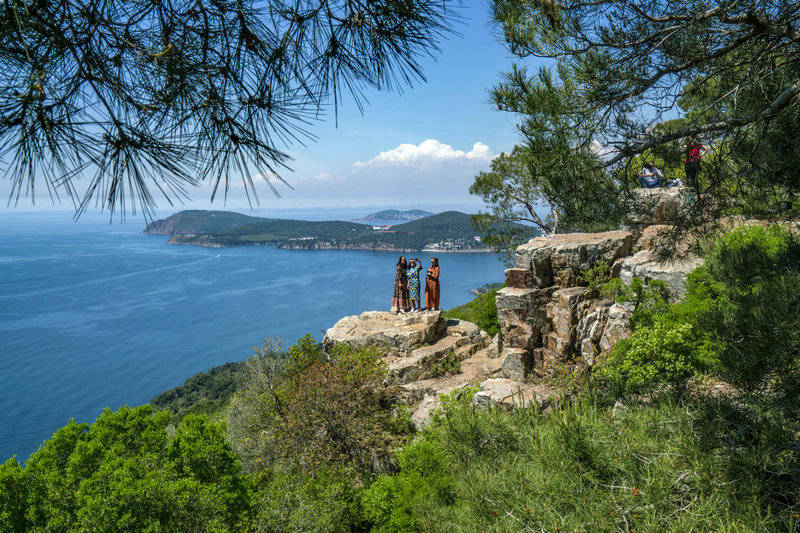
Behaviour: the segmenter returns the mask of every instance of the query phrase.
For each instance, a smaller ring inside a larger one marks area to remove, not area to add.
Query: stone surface
[[[529,350],[520,348],[510,347],[506,347],[503,351],[502,373],[507,378],[520,381],[524,380],[532,366],[531,354]]]
[[[629,323],[630,313],[621,305],[615,302],[608,310],[608,316],[598,343],[599,353],[602,356],[607,355],[619,341],[630,336],[631,332]]]
[[[540,237],[535,238],[517,248],[514,260],[516,268],[531,270],[535,285],[543,288],[555,285],[564,288],[577,285],[582,272],[604,259],[610,266],[618,258],[628,255],[631,251],[633,236],[629,231],[618,230],[600,233],[574,233]]]
[[[459,336],[471,338],[476,338],[480,337],[482,331],[479,326],[473,323],[456,319],[448,319],[445,323],[445,327],[444,334],[448,336]]]
[[[638,188],[632,190],[632,198],[628,218],[628,223],[641,225],[672,224],[685,215],[693,200],[693,194],[689,188],[685,187],[653,188],[652,189]]]
[[[506,284],[507,287],[518,288],[536,288],[536,280],[534,277],[533,273],[530,269],[522,268],[512,268],[505,270]]]
[[[441,402],[438,394],[427,394],[420,402],[415,411],[412,413],[411,420],[415,427],[419,430],[429,424],[431,416],[434,410],[441,408]]]
[[[431,367],[444,358],[450,353],[459,354],[459,350],[467,344],[469,339],[461,336],[451,337],[447,336],[441,339],[432,345],[418,348],[412,351],[410,356],[404,357],[389,356],[385,358],[390,373],[386,383],[395,384],[402,384],[430,377]],[[470,352],[460,352],[462,358],[469,357]]]
[[[480,383],[480,389],[473,398],[473,406],[486,408],[498,406],[506,408],[525,407],[530,406],[535,400],[541,407],[546,407],[549,402],[550,392],[546,387],[529,384],[505,378],[490,378]]]
[[[553,290],[508,288],[498,291],[496,301],[498,312],[498,319],[503,335],[504,345],[508,347],[529,349],[540,339],[547,320],[545,306]]]
[[[607,304],[598,306],[591,312],[581,319],[576,329],[576,342],[578,351],[584,364],[590,367],[594,365],[597,356],[600,352],[599,345],[608,316],[608,310],[611,304]]]
[[[489,357],[494,358],[500,357],[502,349],[502,340],[498,332],[491,340],[487,348],[487,353]]]
[[[646,281],[653,280],[659,280],[665,282],[668,286],[672,299],[676,300],[682,298],[686,291],[685,283],[687,274],[704,263],[701,257],[690,255],[665,261],[659,261],[654,253],[648,250],[644,250],[636,253],[632,256],[622,260],[619,265],[619,278],[626,283],[630,283],[633,277],[638,277]]]
[[[674,226],[662,224],[648,226],[643,229],[642,233],[635,245],[633,251],[636,252],[644,250],[655,250],[659,248],[661,244],[668,240],[671,232],[674,231]]]
[[[461,362],[460,372],[436,378],[430,378],[410,382],[401,386],[402,399],[409,404],[416,404],[413,410],[412,420],[418,428],[428,423],[431,411],[440,406],[439,395],[448,394],[468,386],[476,386],[481,382],[496,375],[500,371],[501,359],[489,357],[486,348]]]
[[[439,335],[443,326],[440,311],[429,311],[418,313],[395,314],[390,312],[371,311],[355,316],[348,316],[341,319],[331,328],[327,330],[323,343],[327,345],[342,342],[346,342],[356,346],[376,346],[385,350],[388,355],[407,356],[415,349],[427,343],[433,342]]]
[[[566,289],[561,289],[554,292],[552,300],[547,306],[546,310],[547,316],[550,321],[552,329],[556,334],[567,339],[574,330],[576,322],[577,310],[578,303],[585,297],[586,289],[582,287],[571,287]]]

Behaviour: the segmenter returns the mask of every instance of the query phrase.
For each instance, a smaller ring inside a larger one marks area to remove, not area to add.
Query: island
[[[190,210],[179,212],[165,219],[154,221],[146,227],[145,233],[170,236],[168,243],[213,247],[256,245],[269,245],[285,249],[373,250],[382,251],[480,252],[492,252],[491,248],[484,243],[471,225],[471,215],[456,211],[448,211],[393,226],[387,229],[376,229],[371,225],[345,221],[313,221],[254,217],[231,212]]]
[[[370,214],[362,218],[355,220],[357,221],[374,222],[405,222],[427,217],[434,215],[434,213],[418,209],[412,209],[408,210],[385,210]]]

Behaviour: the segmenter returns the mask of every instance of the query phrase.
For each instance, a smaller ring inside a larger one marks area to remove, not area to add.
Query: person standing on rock
[[[699,143],[695,137],[690,137],[685,146],[685,164],[684,164],[686,179],[686,185],[694,189],[699,199],[700,192],[699,177],[701,159],[705,151],[705,146]]]
[[[412,310],[421,310],[420,285],[420,280],[419,276],[421,269],[421,262],[418,258],[410,261],[408,273],[408,280],[409,294]]]
[[[438,258],[431,258],[431,267],[427,270],[426,277],[426,308],[431,309],[438,310],[439,308],[440,291],[439,276],[440,272]]]
[[[392,311],[397,312],[405,312],[409,311],[411,307],[409,295],[409,289],[407,275],[408,264],[405,257],[401,256],[398,261],[396,268],[396,273],[393,292]]]

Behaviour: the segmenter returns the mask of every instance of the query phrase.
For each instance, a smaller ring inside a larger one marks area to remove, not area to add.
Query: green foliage
[[[599,296],[608,282],[611,281],[611,268],[606,261],[602,259],[589,269],[581,273],[580,280],[587,288],[586,296],[589,298],[595,298]]]
[[[453,350],[448,350],[443,357],[430,364],[428,371],[429,370],[432,377],[440,377],[449,374],[454,374],[460,372],[460,360]]]
[[[694,136],[711,149],[701,162],[701,196],[690,216],[680,219],[682,225],[705,223],[720,213],[797,216],[800,175],[795,168],[800,149],[794,139],[798,138],[798,54],[793,37],[782,28],[793,23],[793,15],[774,2],[758,0],[749,3],[697,0],[667,3],[602,0],[594,2],[560,2],[549,0],[494,0],[494,20],[501,25],[504,45],[519,59],[491,93],[498,109],[516,114],[535,180],[523,190],[542,189],[540,183],[559,185],[553,197],[579,198],[587,208],[593,200],[605,207],[602,197],[619,185],[618,194],[626,196],[644,160],[654,160],[668,178],[682,177],[686,141]],[[601,154],[595,166],[603,170],[590,169],[575,153],[592,145]],[[523,66],[532,59],[539,72],[529,76]],[[577,183],[573,192],[568,189],[570,179]],[[761,45],[764,38],[771,40],[771,47]],[[625,202],[616,202],[616,208],[625,208]],[[527,202],[524,193],[515,196]]]
[[[187,415],[171,437],[167,429],[172,417],[167,412],[155,412],[151,406],[132,408],[125,407],[115,412],[106,409],[92,425],[71,423],[60,429],[31,456],[23,469],[12,459],[0,467],[0,525],[12,523],[15,530],[101,530],[128,531],[209,530],[221,531],[239,529],[247,522],[250,510],[249,493],[236,456],[226,440],[223,426],[198,415]]]
[[[706,333],[692,325],[664,314],[656,316],[650,324],[635,331],[631,338],[622,340],[617,343],[601,368],[600,375],[620,384],[626,392],[638,392],[663,383],[683,387],[688,379],[700,371],[707,370],[713,366],[717,357],[716,342]]]
[[[480,295],[469,302],[460,306],[442,312],[443,318],[463,320],[476,324],[490,336],[493,337],[500,332],[500,327],[497,315],[496,300],[496,296],[498,289],[491,289],[485,293]]]
[[[475,410],[463,402],[449,412],[444,422],[431,428],[399,455],[400,471],[394,475],[381,477],[364,493],[364,509],[379,531],[582,531],[588,528],[599,531],[697,531],[790,529],[799,522],[789,508],[768,504],[772,493],[746,473],[744,458],[751,460],[766,449],[756,444],[739,457],[729,456],[713,431],[721,421],[709,411],[709,419],[697,416],[680,405],[664,404],[629,409],[613,415],[610,410],[585,402],[559,405],[544,415],[531,408],[508,412],[501,410]],[[784,481],[783,488],[791,486],[791,481]]]
[[[492,161],[490,170],[479,174],[470,188],[470,193],[479,197],[490,210],[473,217],[474,225],[495,249],[511,255],[520,241],[531,236],[530,228],[549,235],[569,230],[598,231],[611,228],[619,218],[616,207],[616,191],[613,183],[605,179],[599,159],[587,143],[575,143],[569,128],[560,124],[554,127],[555,131],[535,131],[528,129],[527,144],[517,146],[508,154],[502,154]],[[515,76],[525,76],[524,72],[515,72]],[[517,222],[527,225],[518,228]],[[517,83],[515,77],[508,84]]]
[[[311,475],[296,474],[264,473],[254,477],[254,506],[258,510],[250,529],[258,531],[293,532],[347,532],[367,529],[361,502],[361,493],[363,489],[353,482],[354,473],[345,469],[321,467]]]
[[[626,393],[639,392],[663,385],[671,385],[680,393],[688,380],[698,372],[710,370],[717,362],[718,344],[706,328],[697,323],[698,319],[708,308],[708,295],[699,288],[705,286],[703,276],[695,273],[688,281],[688,295],[682,302],[670,305],[667,300],[668,288],[664,283],[657,280],[644,281],[635,276],[629,285],[615,277],[605,285],[603,292],[632,307],[630,322],[633,332],[632,336],[617,343],[608,357],[600,366],[599,376],[610,380],[617,389]]]
[[[44,1],[34,8],[25,0],[9,0],[0,5],[0,62],[4,76],[0,82],[0,95],[15,95],[0,107],[0,146],[16,148],[3,152],[1,165],[11,181],[9,200],[47,189],[54,199],[67,194],[80,213],[95,202],[110,211],[152,214],[158,197],[172,205],[189,197],[188,189],[208,182],[212,202],[217,195],[227,197],[234,179],[240,179],[247,199],[258,204],[257,182],[265,181],[272,192],[290,160],[289,146],[315,138],[310,125],[347,102],[361,111],[373,90],[401,89],[425,80],[422,63],[438,51],[441,41],[459,18],[457,9],[445,0],[383,1],[369,5],[311,0],[255,2],[155,2],[134,0],[102,3],[60,0]]]
[[[430,526],[429,518],[416,512],[419,507],[425,506],[427,502],[453,502],[453,481],[449,474],[449,456],[442,442],[429,439],[424,439],[410,443],[398,456],[400,473],[391,476],[385,475],[379,476],[363,495],[364,515],[377,526],[372,529],[379,532],[418,531]]]
[[[284,353],[273,343],[268,343],[249,360],[246,382],[232,399],[227,411],[229,434],[235,448],[251,471],[273,470],[310,474],[320,468],[344,466],[367,478],[392,466],[394,452],[412,430],[407,412],[395,407],[394,389],[382,385],[388,372],[377,350],[370,348],[355,348],[345,344],[337,344],[326,350],[307,335]]]
[[[698,268],[687,277],[687,296],[679,303],[667,305],[660,287],[653,288],[635,279],[629,287],[614,279],[607,287],[619,300],[633,303],[636,309],[631,320],[634,331],[632,337],[616,346],[601,373],[619,382],[625,377],[625,388],[630,392],[663,383],[679,385],[695,373],[710,371],[749,395],[750,401],[797,411],[796,398],[800,389],[800,268],[800,241],[779,225],[767,226],[744,226],[723,235],[709,245],[705,252],[705,266]]]
[[[174,415],[174,422],[178,423],[188,413],[199,413],[212,414],[221,411],[227,404],[244,372],[245,362],[231,362],[197,374],[187,379],[183,385],[164,392],[153,398],[150,402],[156,409],[173,411]]]
[[[626,304],[632,308],[630,323],[632,330],[641,325],[648,325],[652,323],[654,315],[667,309],[668,287],[664,282],[657,280],[651,280],[645,281],[637,277],[633,277],[629,285],[618,278],[609,279],[602,287],[601,292],[619,303]]]
[[[754,400],[770,401],[775,400],[793,411],[797,410],[796,396],[800,391],[800,240],[778,225],[766,227],[754,226],[741,227],[723,236],[710,247],[706,254],[706,270],[711,282],[704,285],[707,295],[717,302],[706,315],[704,324],[721,341],[720,368],[721,376],[750,394]]]

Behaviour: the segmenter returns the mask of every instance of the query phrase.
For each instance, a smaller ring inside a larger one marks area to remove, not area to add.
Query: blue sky
[[[476,173],[487,168],[492,157],[511,148],[518,139],[513,116],[493,109],[489,102],[488,90],[514,61],[498,40],[498,30],[490,21],[488,3],[484,0],[465,0],[462,11],[463,23],[457,28],[461,36],[453,35],[441,44],[442,52],[435,57],[422,61],[427,82],[421,82],[401,93],[367,92],[369,102],[362,115],[351,101],[345,101],[339,110],[338,127],[331,116],[312,128],[318,139],[305,146],[294,145],[287,150],[294,158],[292,171],[283,175],[295,190],[279,185],[282,198],[275,198],[263,182],[258,187],[261,209],[367,206],[477,209],[481,204],[466,191]],[[218,199],[211,205],[209,186],[192,191],[192,200],[184,207],[247,210],[248,205],[242,194],[239,179],[232,177],[234,186],[226,204]],[[37,209],[69,209],[69,202],[54,206],[42,196],[36,205]],[[161,212],[177,211],[162,200],[158,203]],[[0,194],[8,198],[8,182],[0,182]],[[16,208],[30,210],[30,201],[24,201]]]

